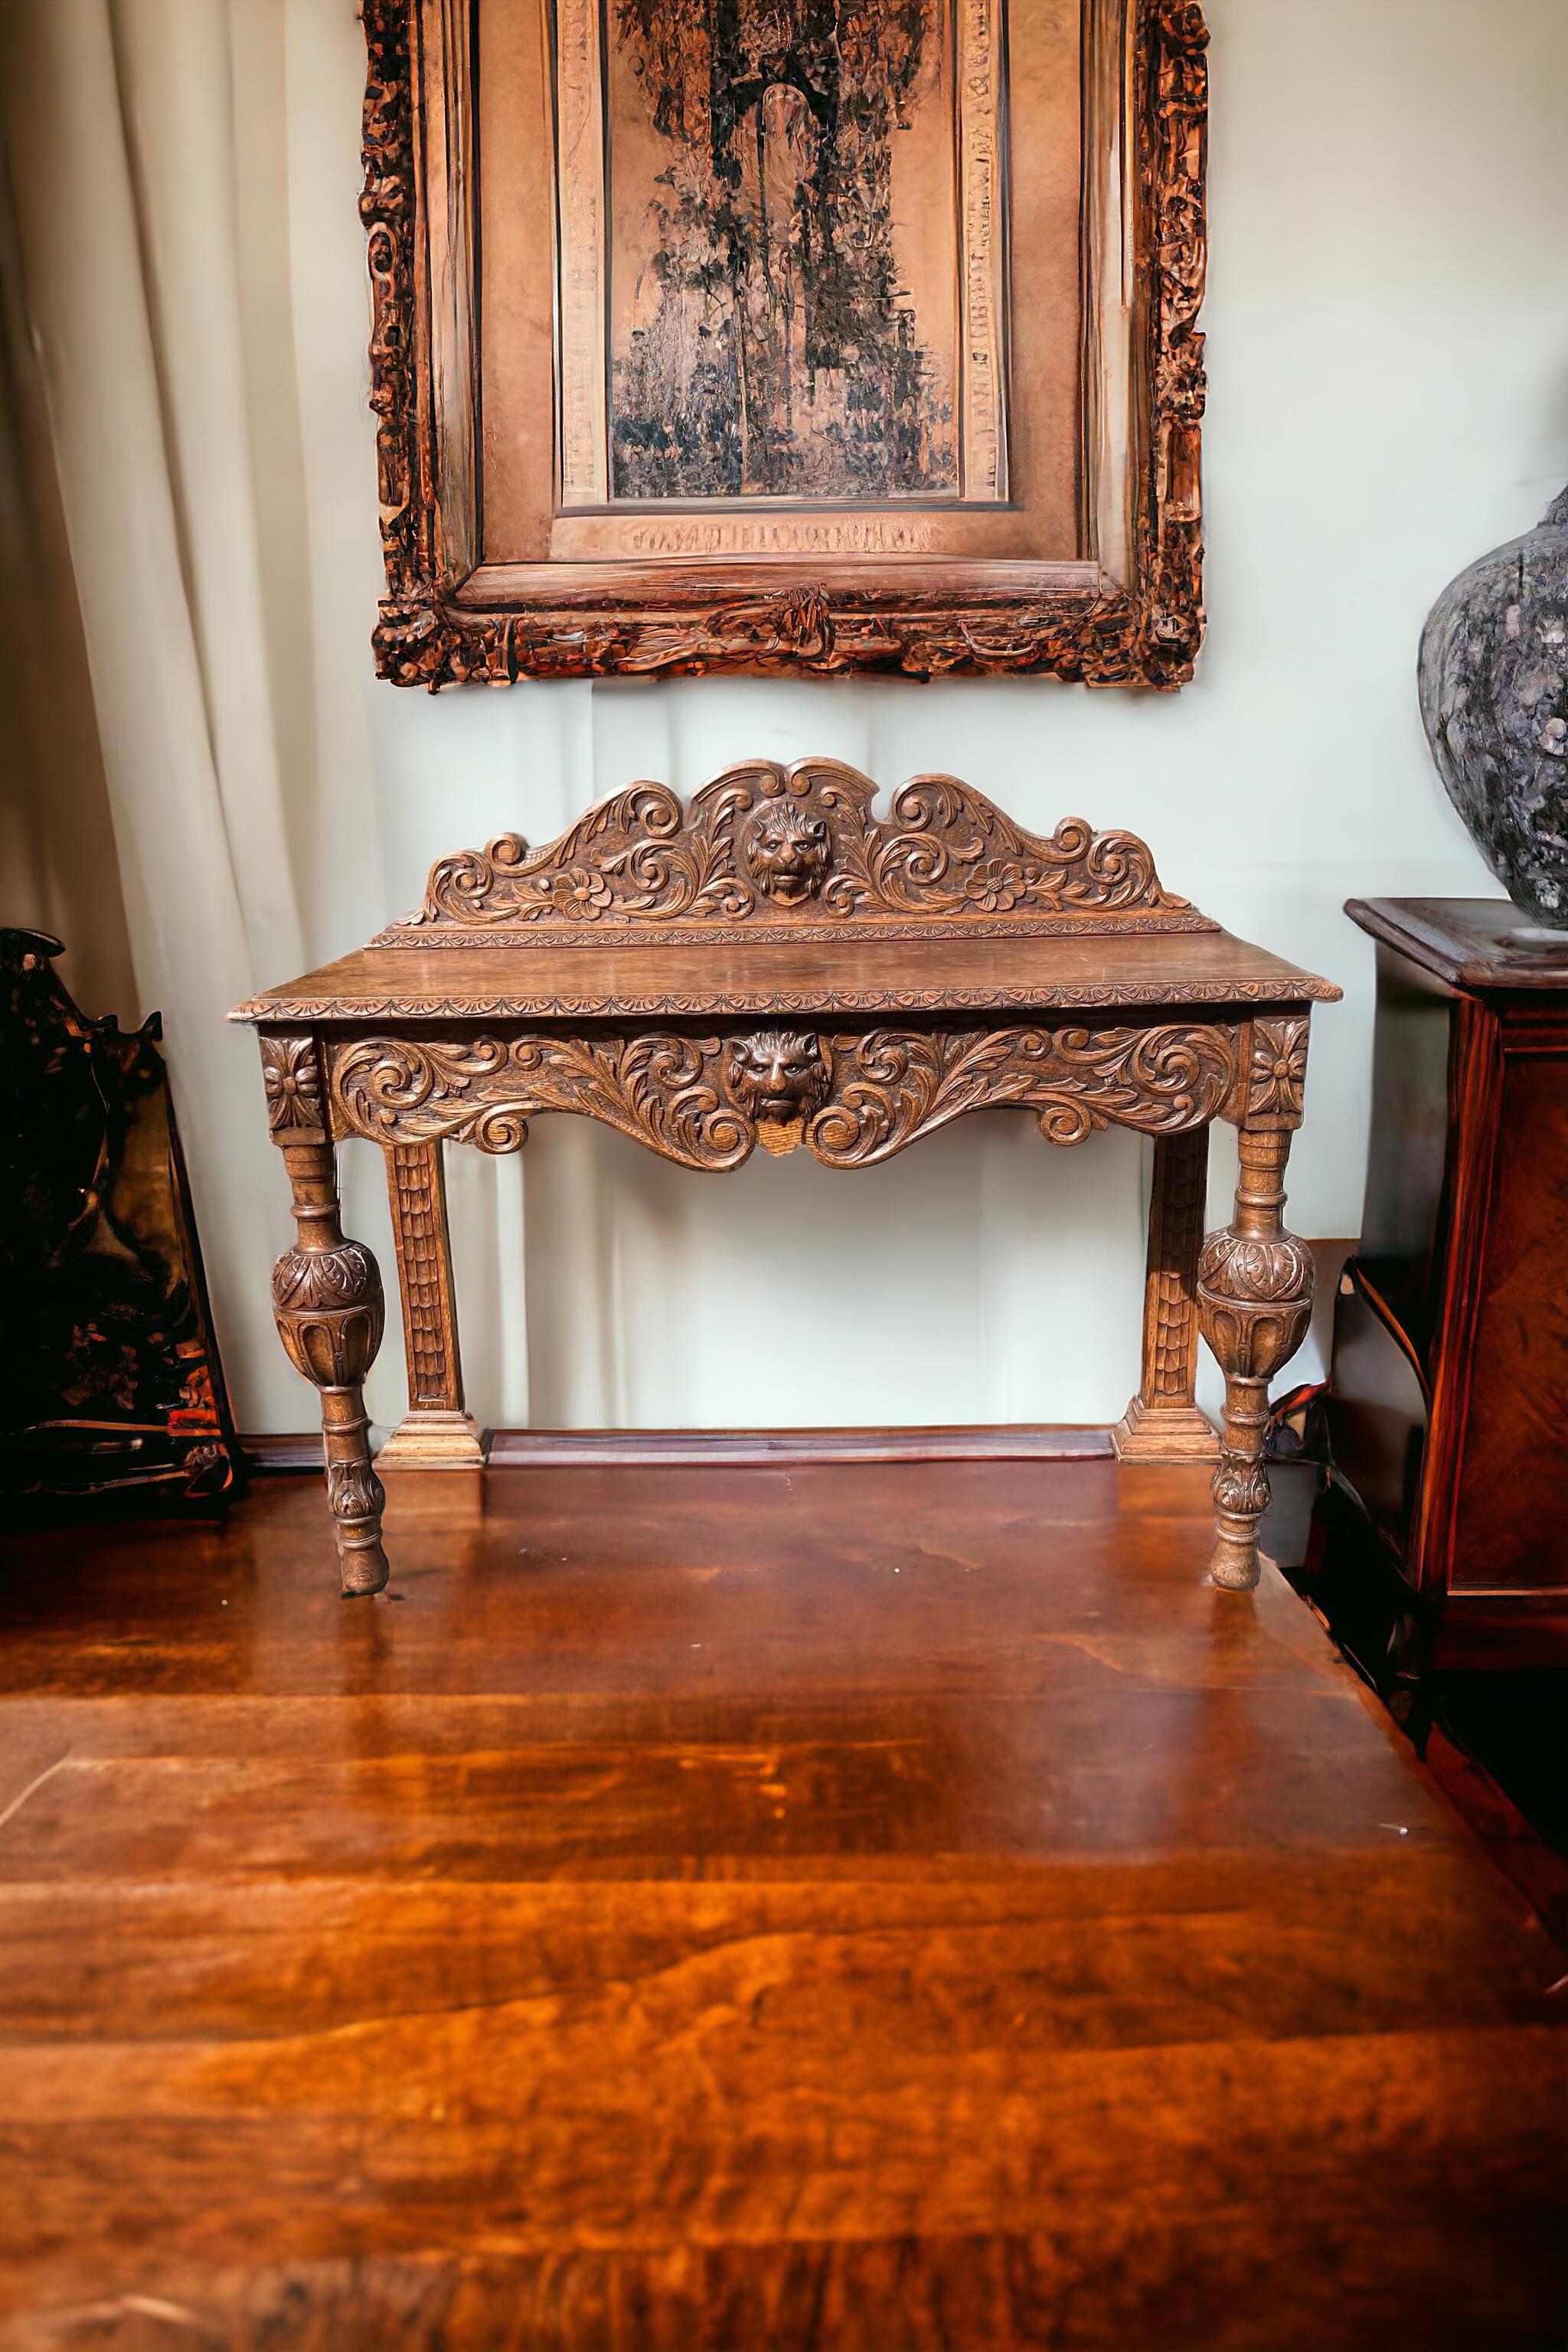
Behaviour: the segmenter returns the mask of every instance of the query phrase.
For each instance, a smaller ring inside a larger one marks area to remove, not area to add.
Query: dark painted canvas
[[[617,499],[731,499],[753,496],[854,499],[955,493],[959,488],[954,394],[958,238],[951,21],[943,0],[609,0],[605,60],[611,243],[609,275],[611,491]]]

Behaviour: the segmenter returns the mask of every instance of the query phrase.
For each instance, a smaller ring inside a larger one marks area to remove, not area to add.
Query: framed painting
[[[818,674],[1047,672],[1090,683],[1177,688],[1190,678],[1203,633],[1200,486],[1207,34],[1195,0],[368,0],[363,201],[374,309],[371,360],[388,587],[374,638],[380,674],[402,685],[717,669]]]

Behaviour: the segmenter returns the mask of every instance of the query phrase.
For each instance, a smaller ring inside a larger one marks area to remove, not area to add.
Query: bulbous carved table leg
[[[1270,1496],[1264,1452],[1269,1381],[1300,1346],[1310,1320],[1313,1289],[1313,1263],[1306,1246],[1283,1228],[1283,1174],[1291,1138],[1288,1130],[1250,1131],[1244,1128],[1239,1136],[1241,1168],[1233,1224],[1207,1239],[1199,1263],[1198,1298],[1201,1330],[1226,1377],[1221,1459],[1213,1482],[1217,1538],[1210,1572],[1213,1583],[1229,1590],[1250,1590],[1259,1580],[1258,1528]]]
[[[384,1308],[381,1275],[370,1250],[342,1235],[332,1146],[298,1143],[283,1146],[299,1234],[298,1245],[282,1253],[273,1271],[273,1304],[279,1334],[292,1363],[321,1392],[327,1480],[345,1596],[374,1594],[387,1582],[388,1564],[381,1541],[384,1488],[373,1470],[362,1384],[376,1354],[384,1330]]]

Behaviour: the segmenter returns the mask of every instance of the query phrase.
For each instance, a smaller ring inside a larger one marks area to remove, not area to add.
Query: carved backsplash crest
[[[604,940],[618,929],[665,941],[742,931],[752,939],[903,937],[1029,932],[1211,931],[1218,927],[1161,885],[1149,847],[1130,832],[1095,832],[1083,819],[1065,819],[1048,839],[1025,832],[981,793],[945,775],[918,776],[894,793],[887,818],[873,814],[874,784],[839,762],[811,760],[788,768],[755,761],[725,771],[685,804],[663,784],[639,782],[595,806],[557,840],[537,850],[514,833],[437,862],[423,907],[380,936],[376,945],[521,944],[532,939]]]

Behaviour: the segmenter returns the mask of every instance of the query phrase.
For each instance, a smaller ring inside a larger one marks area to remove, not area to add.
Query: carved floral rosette
[[[1048,838],[1025,831],[979,793],[946,774],[920,775],[893,794],[886,819],[874,814],[875,784],[851,767],[819,760],[785,767],[756,761],[725,771],[696,793],[688,807],[664,785],[639,782],[595,806],[558,839],[536,850],[515,833],[436,862],[421,908],[381,936],[379,944],[461,945],[478,934],[496,944],[540,936],[597,938],[623,926],[660,940],[743,929],[749,938],[939,936],[959,925],[968,932],[1212,931],[1216,926],[1161,884],[1150,849],[1135,835],[1065,819]]]
[[[1295,1128],[1302,1118],[1310,1021],[1309,1013],[1297,1013],[1258,1017],[1252,1022],[1248,1078],[1248,1121],[1255,1128]]]
[[[499,1154],[521,1149],[532,1114],[561,1110],[594,1117],[678,1164],[713,1171],[739,1166],[760,1140],[774,1150],[802,1139],[827,1167],[873,1165],[967,1112],[1005,1107],[1033,1110],[1047,1140],[1069,1145],[1112,1123],[1164,1135],[1206,1124],[1232,1098],[1238,1082],[1240,1031],[1226,1024],[1161,1024],[1094,1030],[1079,1026],[875,1031],[866,1034],[742,1030],[726,1036],[605,1032],[588,1038],[538,1034],[468,1041],[355,1039],[331,1048],[331,1088],[337,1128],[384,1144],[454,1139]]]

